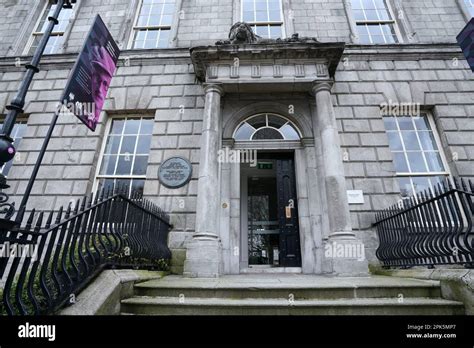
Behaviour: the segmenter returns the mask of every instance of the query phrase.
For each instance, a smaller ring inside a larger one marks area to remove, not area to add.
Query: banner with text
[[[112,78],[116,70],[118,59],[120,54],[120,50],[100,16],[101,15],[97,15],[83,47],[71,73],[63,96],[61,107],[65,107],[85,124],[90,130],[95,131],[107,94]]]

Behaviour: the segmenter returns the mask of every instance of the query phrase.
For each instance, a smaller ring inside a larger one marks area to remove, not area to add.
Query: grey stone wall
[[[28,13],[31,8],[31,1],[0,0],[0,15],[2,19],[0,26],[0,56],[5,56],[10,49],[17,38],[21,28],[24,26],[24,20],[28,17]]]
[[[176,48],[146,51],[124,51],[121,58],[129,58],[130,67],[122,60],[112,84],[100,124],[95,134],[89,131],[73,117],[61,117],[50,144],[31,197],[31,208],[51,210],[91,192],[108,117],[125,115],[145,115],[154,118],[155,126],[144,194],[171,213],[174,227],[169,243],[177,259],[182,259],[185,239],[194,232],[200,136],[204,103],[202,87],[196,83],[188,50],[189,46],[213,44],[217,39],[225,38],[232,23],[235,4],[232,0],[184,0],[177,35]],[[396,102],[418,102],[433,114],[452,174],[474,178],[474,77],[455,44],[410,46],[411,53],[349,45],[336,74],[333,96],[343,150],[347,154],[345,165],[348,189],[362,189],[365,194],[365,205],[351,205],[353,226],[372,252],[377,244],[372,226],[375,210],[396,202],[400,197],[391,156],[380,112],[380,104],[389,100]],[[101,13],[113,36],[125,46],[129,36],[132,2],[123,0],[81,0],[64,54],[45,57],[28,94],[25,111],[28,127],[9,177],[13,199],[17,201],[24,190],[50,120],[78,51],[97,12]],[[15,59],[28,39],[37,17],[31,14],[33,0],[0,0],[0,89],[0,116],[6,113],[5,107],[12,98],[23,75],[24,68],[15,66]],[[295,31],[304,36],[316,36],[323,41],[350,41],[350,31],[342,0],[290,0],[289,5],[292,12]],[[403,2],[404,9],[419,42],[454,42],[454,38],[465,23],[456,1],[431,1],[413,0]],[[189,158],[193,165],[193,178],[189,185],[177,190],[170,190],[160,185],[157,179],[158,167],[163,160],[175,154]],[[307,104],[306,109],[311,109],[313,97],[308,96],[307,101],[298,96],[298,102]],[[263,93],[254,100],[269,100]],[[295,96],[285,95],[283,100],[294,100]]]
[[[403,7],[406,13],[406,16],[414,32],[416,32],[415,39],[419,42],[453,42],[453,40],[464,26],[466,22],[464,18],[461,10],[456,0],[447,1],[443,0],[419,1],[404,1],[403,1]]]
[[[89,132],[73,117],[61,117],[55,129],[35,185],[32,193],[31,208],[50,210],[79,198],[92,188],[90,182],[93,165],[97,161],[98,155],[97,151],[103,131],[103,124],[99,125],[96,133]],[[36,77],[29,92],[25,109],[28,123],[27,129],[9,174],[11,188],[10,192],[19,195],[23,193],[26,187],[26,182],[30,176],[40,148],[54,111],[59,101],[69,70],[42,70]],[[2,73],[1,85],[16,85],[22,75],[20,71]],[[6,112],[4,108],[14,95],[15,86],[2,94],[2,113]]]
[[[107,118],[117,115],[146,115],[156,119],[145,188],[146,195],[172,214],[172,220],[175,228],[170,237],[170,246],[181,250],[194,229],[199,147],[203,101],[202,87],[195,82],[189,58],[169,59],[156,59],[145,64],[139,59],[131,59],[131,66],[123,66],[119,68],[110,90],[105,112],[96,133],[90,132],[73,117],[61,117],[54,134],[33,191],[30,207],[51,210],[91,192]],[[416,102],[429,109],[434,117],[452,174],[468,177],[474,177],[474,77],[462,59],[455,65],[453,59],[433,60],[394,60],[361,59],[349,49],[336,74],[336,82],[333,89],[335,109],[343,148],[348,189],[359,189],[365,192],[365,205],[351,205],[354,228],[360,230],[368,245],[374,248],[376,244],[371,228],[374,218],[374,210],[391,205],[400,198],[395,172],[380,111],[380,105],[385,102]],[[28,116],[28,127],[10,174],[11,192],[17,198],[24,190],[53,111],[60,96],[71,62],[57,69],[51,58],[45,58],[45,69],[37,75],[30,91],[25,112]],[[194,167],[194,176],[189,185],[177,190],[170,190],[160,185],[157,179],[157,171],[162,160],[174,155],[181,155],[190,159]],[[12,97],[22,73],[19,68],[14,68],[10,58],[7,71],[0,73],[0,112],[5,112],[4,107]],[[274,98],[263,94],[251,99],[267,101]],[[175,56],[186,56],[185,50],[174,50]],[[306,102],[308,106],[313,102],[309,96]],[[284,96],[294,102],[295,96]]]
[[[392,60],[381,51],[376,53],[370,59],[347,53],[336,74],[336,81],[333,91],[336,112],[345,162],[345,167],[348,189],[363,190],[365,194],[365,203],[361,205],[351,205],[353,227],[357,229],[372,250],[376,245],[371,226],[374,221],[374,211],[394,204],[401,198],[392,158],[381,114],[381,103],[419,103],[422,110],[427,111],[433,116],[451,174],[473,179],[474,175],[474,117],[474,75],[469,68],[466,61],[458,59],[454,45],[450,54],[448,50],[444,55],[444,59],[428,60],[429,55],[416,60],[406,56],[398,55],[396,49],[391,52]]]
[[[177,39],[171,45],[175,47],[187,47],[213,44],[216,40],[228,37],[228,29],[236,20],[235,13],[239,13],[240,0],[182,0],[181,9],[177,9]],[[404,28],[402,21],[406,19],[414,32],[414,42],[424,43],[439,42],[455,42],[455,37],[465,25],[463,14],[456,0],[435,0],[429,1],[419,0],[391,0],[393,12],[403,32]],[[344,5],[344,0],[285,0],[285,20],[292,22],[291,28],[303,36],[315,36],[322,41],[341,41],[350,42],[350,28]],[[67,34],[68,40],[63,52],[78,52],[94,18],[99,12],[113,35],[123,48],[127,48],[138,0],[79,0],[76,16],[73,21],[71,30]],[[0,15],[3,19],[0,25],[0,56],[9,55],[14,56],[22,53],[46,0],[0,0]],[[408,42],[407,33],[402,34],[402,42]],[[401,3],[400,9],[395,5],[397,1]]]
[[[214,42],[223,38],[227,38],[228,32],[233,23],[233,8],[235,1],[231,0],[194,0],[188,1],[184,0],[182,4],[180,20],[178,30],[178,47],[187,47],[214,44]]]
[[[294,17],[295,32],[300,33],[301,36],[316,36],[321,41],[341,41],[350,42],[350,31],[348,19],[344,7],[344,1],[328,0],[297,1],[293,0],[290,4]]]
[[[54,132],[31,196],[29,207],[48,211],[71,203],[92,191],[107,119],[116,116],[134,115],[154,118],[155,122],[147,173],[145,195],[171,214],[175,228],[170,236],[171,248],[184,248],[182,232],[194,230],[196,196],[199,154],[199,142],[202,125],[203,94],[202,87],[196,84],[191,63],[188,57],[168,60],[155,59],[151,65],[144,65],[140,59],[131,59],[130,66],[120,66],[110,88],[104,111],[96,132],[91,132],[73,116],[61,116]],[[63,63],[66,68],[58,70],[53,57],[44,57],[44,69],[36,76],[29,93],[24,116],[28,120],[27,131],[18,149],[18,154],[9,175],[9,182],[12,186],[8,191],[18,204],[32,170],[53,113],[61,96],[72,61]],[[157,177],[160,162],[174,155],[180,155],[190,159],[194,167],[192,181],[179,190],[170,190],[159,184]],[[0,114],[6,114],[5,106],[13,96],[22,75],[21,68],[15,68],[11,59],[8,64],[8,72],[0,73],[0,110]],[[187,51],[177,50],[175,56],[187,55]]]

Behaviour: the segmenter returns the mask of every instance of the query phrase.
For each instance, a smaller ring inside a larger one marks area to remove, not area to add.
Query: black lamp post
[[[54,2],[57,6],[52,16],[48,17],[48,25],[43,35],[30,63],[25,66],[27,70],[24,76],[18,91],[14,98],[6,108],[8,111],[0,136],[0,167],[14,158],[16,151],[13,145],[13,141],[11,134],[18,115],[23,112],[26,95],[32,81],[34,75],[40,71],[39,67],[39,63],[46,47],[48,41],[55,26],[59,23],[58,18],[62,8],[72,8],[72,4],[76,3],[76,0],[55,0]],[[13,215],[15,211],[14,203],[8,203],[9,197],[4,192],[0,192],[0,215],[5,215],[4,219],[9,220]],[[21,203],[17,217],[16,222],[21,224],[21,219],[28,199],[30,195],[34,179],[39,169],[39,165],[37,165],[28,184]],[[10,187],[7,183],[4,175],[0,172],[0,189],[5,189]],[[45,148],[42,148],[39,156],[42,158]]]

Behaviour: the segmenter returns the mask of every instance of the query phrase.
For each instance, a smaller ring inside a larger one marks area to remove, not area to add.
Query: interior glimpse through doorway
[[[247,256],[245,260],[249,268],[258,269],[262,268],[295,267],[301,266],[296,189],[294,166],[294,152],[272,153],[259,152],[257,165],[253,167],[247,164],[242,165],[243,184],[245,185],[242,196],[242,201],[246,206],[245,212],[242,243],[246,243]]]
[[[256,177],[248,177],[248,235],[249,265],[266,265],[279,266],[279,247],[280,241],[277,203],[277,194],[276,177]],[[273,165],[272,161],[266,163]]]

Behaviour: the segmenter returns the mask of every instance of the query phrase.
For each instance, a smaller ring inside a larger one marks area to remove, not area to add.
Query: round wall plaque
[[[187,184],[190,180],[192,176],[192,166],[190,162],[186,159],[181,157],[171,157],[161,164],[160,169],[159,167],[158,177],[161,184],[168,188],[174,189],[179,188]]]

